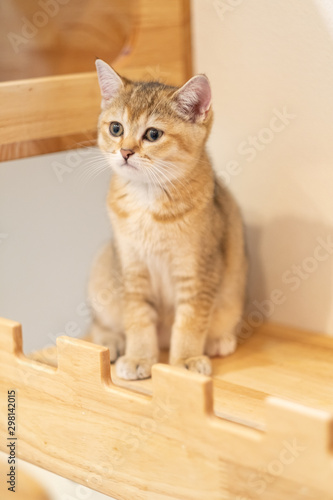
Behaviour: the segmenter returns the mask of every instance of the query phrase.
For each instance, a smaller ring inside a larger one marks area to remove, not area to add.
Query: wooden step
[[[254,335],[239,346],[234,354],[225,358],[214,358],[213,363],[214,411],[218,416],[259,429],[265,430],[265,399],[270,395],[333,413],[333,338],[331,337],[302,331],[275,324],[267,323],[257,330]],[[115,366],[111,364],[111,376],[114,384],[142,394],[153,395],[152,380],[128,381],[120,379],[116,374]],[[55,346],[46,350],[42,350],[31,355],[35,359],[57,366],[57,350]],[[167,363],[168,353],[163,351],[160,356],[160,362]]]
[[[142,500],[263,500],[333,500],[333,393],[332,386],[333,364],[333,339],[271,324],[264,325],[231,356],[213,361],[213,377],[205,377],[164,363],[166,352],[161,357],[161,363],[154,365],[151,379],[129,382],[118,379],[110,366],[108,349],[83,340],[61,337],[57,339],[57,349],[40,351],[30,358],[23,354],[20,324],[7,320],[0,320],[0,450],[7,451],[7,390],[15,390],[17,401],[16,423],[17,453],[20,458],[121,500],[137,499]]]

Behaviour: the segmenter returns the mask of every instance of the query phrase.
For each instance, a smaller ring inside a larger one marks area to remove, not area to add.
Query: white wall
[[[252,309],[257,309],[253,302],[267,300],[274,289],[281,290],[281,304],[267,308],[272,320],[333,334],[332,286],[333,282],[333,248],[318,249],[318,238],[333,240],[333,0],[192,0],[195,61],[196,72],[205,72],[211,80],[214,100],[215,122],[210,143],[210,151],[216,168],[227,182],[241,205],[246,223],[251,261],[250,290]],[[284,111],[291,116],[281,121],[273,117]]]
[[[0,315],[23,323],[24,334],[24,348],[26,352],[55,344],[55,337],[62,334],[81,337],[89,326],[89,318],[84,307],[87,279],[93,257],[98,247],[111,236],[105,201],[110,177],[109,170],[97,175],[92,164],[100,163],[93,151],[83,149],[0,163]],[[94,177],[88,176],[88,167]]]

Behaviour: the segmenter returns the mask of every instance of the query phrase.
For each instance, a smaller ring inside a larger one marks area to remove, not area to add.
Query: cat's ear
[[[191,121],[196,122],[204,122],[211,106],[211,87],[208,78],[204,75],[198,75],[193,77],[185,84],[181,88],[177,90],[173,96],[177,106],[177,110],[185,117]]]
[[[100,59],[96,59],[95,63],[97,71],[98,79],[102,97],[102,108],[105,108],[117,94],[121,89],[124,85],[123,81],[119,75],[106,63]]]

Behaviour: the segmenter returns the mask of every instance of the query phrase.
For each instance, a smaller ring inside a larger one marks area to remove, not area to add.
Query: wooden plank
[[[265,401],[268,394],[333,413],[333,341],[332,337],[305,332],[273,324],[265,324],[231,356],[224,359],[213,359],[214,413],[230,421],[242,423],[256,429],[265,430]],[[152,379],[138,381],[126,381],[117,377],[114,365],[111,365],[111,373],[113,384],[142,394],[153,395]],[[43,350],[33,354],[33,358],[56,366],[57,359],[56,347],[43,353]],[[162,352],[159,362],[168,363],[168,352]]]
[[[261,392],[327,411],[333,412],[333,386],[331,382],[333,378],[333,341],[332,337],[311,334],[306,332],[301,332],[277,325],[268,324],[259,329],[253,337],[239,347],[235,354],[225,359],[223,363],[216,361],[214,365],[214,378],[234,384],[240,387]]]
[[[80,133],[63,136],[52,137],[43,139],[16,142],[0,145],[0,155],[1,161],[5,161],[50,153],[59,151],[96,146],[97,140],[97,128],[96,130],[84,133]]]
[[[279,358],[279,346],[276,340],[279,327],[274,327],[274,342],[269,334],[269,324],[263,327],[231,357],[214,360],[214,375],[212,379],[164,364],[154,365],[152,380],[137,382],[151,388],[151,395],[143,394],[127,387],[118,387],[111,379],[107,349],[80,340],[63,337],[58,339],[57,368],[26,358],[21,351],[20,326],[15,322],[0,321],[0,435],[6,437],[7,390],[15,388],[17,397],[17,452],[21,458],[121,500],[132,498],[140,500],[194,500],[249,499],[282,500],[286,499],[333,500],[331,484],[333,468],[332,454],[333,422],[332,412],[311,408],[275,397],[266,397],[260,389],[261,378],[273,381],[268,394],[278,392],[278,380],[271,376],[278,366],[287,366],[285,335],[281,334],[282,358]],[[304,344],[309,357],[303,357],[303,368],[298,365],[303,375],[312,349],[317,349],[316,336],[310,336]],[[240,386],[239,373],[245,379],[245,372],[258,384],[258,391]],[[318,367],[326,355],[326,363],[332,358],[333,340],[325,351],[319,346]],[[326,387],[316,393],[320,407],[326,407]],[[261,415],[264,430],[253,429],[253,423],[258,423],[256,415]],[[224,418],[215,416],[217,400]],[[319,381],[324,370],[313,373],[313,379]],[[297,400],[300,385],[291,383]],[[290,361],[294,359],[297,347],[290,343],[292,354]],[[0,449],[5,449],[6,439],[0,439]],[[255,379],[255,371],[262,376]],[[281,387],[285,390],[285,380]]]
[[[13,143],[20,137],[22,141],[26,141],[51,137],[70,135],[79,131],[86,133],[96,128],[100,99],[99,89],[96,76],[93,72],[73,75],[39,78],[15,82],[5,82],[0,84],[0,106],[1,110],[0,133],[0,140],[2,144]]]
[[[137,10],[138,2],[134,0],[108,1],[100,0],[1,0],[0,32],[4,35],[0,38],[0,73],[2,81],[9,81],[64,74],[88,72],[92,70],[92,64],[96,56],[113,60],[127,47],[133,33]]]
[[[265,325],[230,358],[214,360],[214,375],[212,379],[164,364],[154,365],[152,380],[137,382],[151,388],[151,395],[142,394],[126,387],[117,387],[111,380],[107,349],[80,340],[63,337],[58,340],[57,368],[24,357],[21,350],[20,326],[16,322],[0,321],[0,434],[6,437],[7,390],[15,388],[17,397],[17,452],[21,458],[121,500],[132,498],[140,500],[194,500],[249,499],[282,500],[286,499],[333,500],[331,484],[333,468],[332,453],[333,422],[332,413],[276,398],[268,397],[261,392],[241,385],[237,374],[257,372],[269,381],[277,366],[287,366],[285,335],[281,333],[282,359],[276,339],[279,327],[273,326],[275,340],[269,335],[270,325]],[[317,349],[316,336],[310,336],[312,348],[308,345],[309,337],[304,344],[309,356],[312,349]],[[252,428],[258,414],[262,417],[264,431]],[[333,340],[326,350],[327,362],[332,358]],[[224,419],[215,416],[217,398]],[[313,378],[319,381],[324,371],[313,372]],[[290,342],[292,353],[290,360],[294,359],[296,347]],[[303,357],[303,374],[309,358]],[[4,450],[6,439],[0,439],[0,448]],[[277,392],[275,378],[270,392]],[[296,399],[299,389],[298,384],[293,387]],[[317,395],[319,401],[325,392],[324,388]],[[319,346],[320,355],[319,366],[324,355]],[[325,397],[320,406],[327,405]],[[278,353],[273,358],[272,349]],[[235,381],[229,382],[226,376]]]
[[[0,105],[1,109],[0,128],[0,154],[2,159],[21,157],[33,151],[33,154],[58,150],[64,143],[51,140],[58,137],[77,136],[79,143],[87,135],[95,134],[100,107],[100,95],[95,71],[88,73],[54,76],[0,83]],[[189,0],[171,0],[167,2],[148,0],[140,0],[138,7],[138,15],[129,47],[121,52],[116,60],[110,61],[119,72],[132,79],[157,79],[176,84],[183,84],[191,75],[191,58]],[[45,142],[24,147],[15,144],[41,140]],[[90,65],[93,69],[93,60]]]

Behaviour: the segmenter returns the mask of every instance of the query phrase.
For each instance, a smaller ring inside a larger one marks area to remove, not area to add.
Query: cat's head
[[[102,110],[99,122],[98,146],[106,155],[112,169],[120,175],[132,181],[162,185],[174,179],[186,176],[195,163],[199,160],[210,130],[212,119],[210,83],[205,75],[194,76],[181,88],[173,87],[157,82],[143,82],[131,81],[119,75],[104,61],[97,59],[96,66],[102,98]]]

